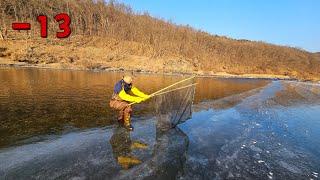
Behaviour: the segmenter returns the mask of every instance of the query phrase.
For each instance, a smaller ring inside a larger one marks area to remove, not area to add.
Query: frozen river
[[[115,120],[115,114],[107,105],[114,83],[121,78],[121,73],[114,73],[79,71],[2,68],[0,74],[0,179],[155,179],[318,179],[320,170],[320,85],[300,82],[212,78],[198,78],[192,118],[178,127],[163,133],[156,130],[157,120],[150,109],[144,104],[135,106],[133,119],[134,131],[129,132],[118,126]],[[143,90],[150,93],[182,78],[178,76],[147,75],[137,74],[134,83]]]

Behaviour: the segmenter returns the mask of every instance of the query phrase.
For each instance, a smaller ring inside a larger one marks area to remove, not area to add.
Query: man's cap
[[[123,78],[124,82],[128,84],[131,84],[132,82],[132,77],[127,75],[126,74]]]

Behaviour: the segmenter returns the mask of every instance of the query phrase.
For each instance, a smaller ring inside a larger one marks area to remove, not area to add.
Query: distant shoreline
[[[277,80],[288,80],[292,81],[313,82],[317,82],[315,81],[301,80],[287,76],[282,75],[262,74],[244,74],[240,75],[232,74],[221,72],[216,73],[206,72],[200,72],[202,73],[194,72],[189,73],[187,72],[157,72],[140,69],[135,69],[113,68],[106,68],[104,67],[91,69],[83,67],[75,66],[67,66],[63,67],[62,65],[58,63],[52,64],[30,64],[22,62],[8,61],[3,63],[1,61],[0,66],[0,68],[5,67],[5,68],[9,67],[14,68],[34,68],[41,69],[64,70],[77,70],[97,72],[117,72],[122,73],[120,72],[126,73],[130,72],[134,73],[145,74],[152,74],[173,75],[177,75],[175,76],[184,75],[196,75],[199,77],[225,78],[246,79],[254,79]]]
[[[220,52],[216,51],[218,47],[211,49],[217,54],[210,56],[206,56],[202,59],[197,57],[189,58],[183,55],[173,53],[158,55],[154,48],[146,44],[137,42],[97,37],[90,38],[78,37],[74,37],[68,41],[55,41],[51,39],[44,41],[33,39],[27,41],[21,40],[6,40],[0,48],[0,65],[4,66],[31,67],[58,69],[75,69],[99,71],[125,71],[149,73],[164,74],[194,74],[203,77],[245,78],[266,79],[276,79],[295,80],[313,82],[320,82],[320,77],[319,73],[320,63],[315,55],[300,51],[293,57],[289,56],[288,51],[293,49],[279,49],[274,53],[279,55],[279,57],[275,55],[270,57],[259,53],[266,52],[260,48],[251,51],[258,54],[248,54],[242,51],[237,53],[230,51]],[[174,50],[169,48],[168,51]]]

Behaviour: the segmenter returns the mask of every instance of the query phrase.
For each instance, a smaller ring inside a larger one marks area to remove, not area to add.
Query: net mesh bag
[[[164,90],[158,93],[152,99],[154,106],[154,112],[157,119],[157,128],[162,131],[165,131],[175,127],[179,124],[191,118],[192,111],[192,107],[195,91],[195,87],[194,78],[190,78],[178,84]]]

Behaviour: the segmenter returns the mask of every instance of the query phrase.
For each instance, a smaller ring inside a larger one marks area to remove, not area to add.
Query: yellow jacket
[[[138,102],[138,103],[149,97],[149,96],[142,92],[137,88],[136,87],[132,87],[130,91],[130,93],[134,95],[134,96],[131,95],[126,93],[124,89],[122,87],[122,89],[119,93],[118,95],[122,100],[130,102]]]

